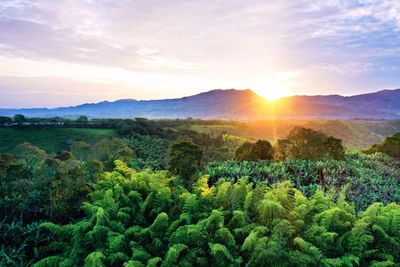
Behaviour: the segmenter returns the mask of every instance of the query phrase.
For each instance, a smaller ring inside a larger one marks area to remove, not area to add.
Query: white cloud
[[[332,64],[326,63],[312,67],[312,69],[325,71],[342,75],[348,75],[350,76],[364,74],[370,72],[371,72],[376,69],[375,68],[372,63],[353,62],[349,63],[337,64]]]
[[[98,83],[129,82],[131,87],[149,91],[149,99],[153,87],[164,88],[166,96],[171,88],[205,90],[217,87],[233,87],[240,84],[243,88],[250,87],[253,80],[266,84],[287,83],[298,92],[304,93],[311,87],[317,87],[325,80],[330,83],[325,87],[333,90],[334,79],[341,80],[348,76],[348,84],[359,78],[360,84],[381,69],[390,70],[397,66],[394,59],[399,55],[398,46],[400,39],[400,0],[276,0],[226,1],[214,0],[206,1],[158,0],[102,1],[48,0],[35,1],[21,0],[2,0],[0,4],[0,55],[3,61],[0,76],[8,75],[21,77],[33,75],[65,78]],[[391,83],[400,82],[400,78],[391,77]],[[386,82],[381,77],[381,85],[385,88]],[[25,66],[21,59],[32,62]],[[138,94],[138,90],[132,90],[133,97]],[[310,77],[308,70],[315,72]],[[15,78],[16,85],[20,82]]]

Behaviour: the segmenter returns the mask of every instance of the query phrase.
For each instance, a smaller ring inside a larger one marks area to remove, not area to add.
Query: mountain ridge
[[[273,101],[268,101],[249,89],[242,90],[232,89],[216,89],[180,98],[161,99],[151,100],[121,99],[114,101],[103,101],[95,103],[86,103],[74,106],[53,108],[0,109],[0,116],[12,116],[16,114],[22,114],[29,117],[75,117],[84,115],[95,118],[129,118],[136,117],[159,118],[184,118],[188,117],[199,118],[251,119],[286,118],[311,118],[352,119],[356,118],[375,119],[400,119],[400,89],[391,90],[387,89],[375,92],[350,96],[332,95],[298,95],[281,98]]]

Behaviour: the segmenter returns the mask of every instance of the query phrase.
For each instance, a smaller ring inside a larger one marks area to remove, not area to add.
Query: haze
[[[349,95],[389,88],[398,88],[400,83],[400,0],[332,0],[310,1],[305,0],[241,1],[181,1],[177,0],[121,1],[59,1],[1,0],[0,5],[0,107],[52,107],[125,98],[152,99],[179,97],[217,88],[250,88],[262,96],[271,99],[294,94],[336,94]]]

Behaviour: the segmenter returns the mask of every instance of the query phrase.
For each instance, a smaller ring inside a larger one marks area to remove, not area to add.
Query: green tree
[[[7,123],[12,123],[13,121],[11,118],[3,116],[0,116],[0,125],[3,125]]]
[[[278,145],[274,151],[278,154],[274,157],[282,160],[282,157],[297,159],[315,160],[324,159],[342,159],[344,156],[344,148],[340,139],[335,138],[331,136],[328,136],[322,133],[311,129],[300,127],[295,127],[288,133],[287,139],[278,141]]]
[[[252,153],[253,144],[249,142],[245,142],[236,149],[235,154],[235,159],[238,161],[248,161],[253,160]]]
[[[258,140],[257,142],[253,144],[249,142],[247,142],[243,143],[240,147],[238,147],[235,153],[235,159],[238,161],[244,161],[265,160],[269,160],[273,159],[273,153],[274,153],[272,145],[266,140]]]
[[[83,124],[90,122],[89,121],[88,117],[84,116],[79,116],[81,117],[78,117],[76,121],[80,123],[84,123]]]
[[[185,179],[191,179],[196,172],[200,169],[202,157],[203,157],[203,150],[199,146],[188,141],[184,141],[177,143],[173,144],[170,146],[167,158],[168,170],[172,173],[181,177]]]
[[[400,159],[400,133],[397,133],[393,135],[386,138],[385,140],[378,144],[376,144],[366,150],[367,153],[373,153],[378,152],[383,153],[391,157],[398,159]]]
[[[131,161],[134,157],[134,151],[130,148],[127,145],[123,140],[116,138],[111,139],[104,139],[94,145],[93,150],[95,158],[104,163],[105,167],[108,169],[112,169],[115,160],[120,159],[127,163]]]
[[[273,157],[273,149],[271,143],[266,140],[259,140],[254,144],[253,145],[251,151],[252,155],[257,159],[262,160],[271,160]]]
[[[14,121],[15,122],[19,124],[21,124],[27,121],[26,120],[26,119],[24,115],[20,114],[16,114],[13,119]]]
[[[325,144],[327,151],[327,158],[331,158],[334,159],[339,160],[344,158],[344,149],[342,144],[342,140],[341,140],[331,136],[326,139]]]
[[[290,141],[286,139],[279,139],[274,146],[274,159],[277,161],[282,161],[288,158],[289,154],[288,156],[289,151]]]
[[[71,146],[71,151],[75,157],[79,160],[84,161],[86,161],[92,158],[93,157],[93,153],[92,148],[88,143],[81,141],[76,141],[78,142],[74,142]]]

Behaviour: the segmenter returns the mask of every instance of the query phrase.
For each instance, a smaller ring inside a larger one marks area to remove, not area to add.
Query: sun
[[[250,89],[252,90],[257,94],[262,97],[268,100],[269,101],[273,101],[286,96],[288,95],[288,91],[285,84],[283,83],[275,82],[268,80],[260,80],[256,81],[252,81]]]
[[[253,89],[253,91],[262,97],[268,100],[269,101],[273,101],[283,97],[287,95],[281,90],[267,88],[265,89]]]

